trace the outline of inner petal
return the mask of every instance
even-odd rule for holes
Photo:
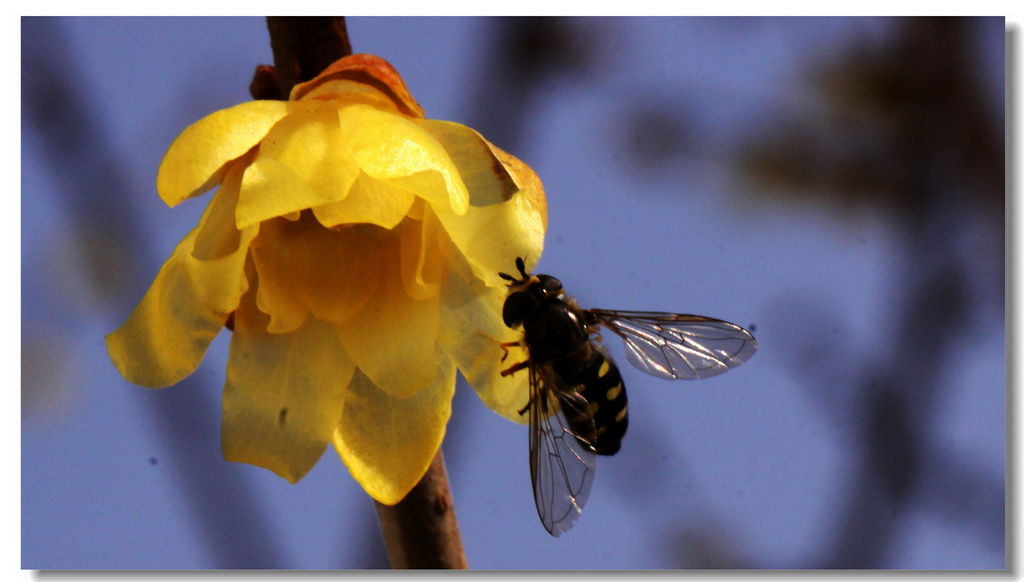
[[[413,299],[422,300],[437,296],[440,289],[439,283],[442,263],[437,243],[437,237],[440,226],[434,214],[427,205],[422,220],[407,219],[396,230],[401,242],[401,276],[406,291]]]
[[[407,118],[375,109],[367,105],[352,105],[338,109],[339,120],[346,144],[362,170],[373,178],[389,182],[411,191],[434,204],[441,205],[458,214],[464,213],[469,203],[469,195],[455,165],[441,144],[426,131]]]
[[[260,143],[259,151],[254,162],[247,171],[242,186],[238,220],[240,226],[303,209],[343,200],[359,174],[359,168],[343,141],[334,104],[327,104],[317,109],[292,113],[277,123]]]
[[[314,207],[313,211],[318,220],[325,226],[330,227],[343,224],[370,223],[391,230],[405,217],[416,198],[411,191],[374,179],[361,171],[344,200]]]
[[[433,353],[438,326],[438,296],[418,301],[407,293],[401,276],[400,241],[395,233],[384,238],[380,255],[381,275],[380,285],[356,316],[337,327],[342,343],[357,365],[374,383],[389,394],[402,398],[409,397],[434,381],[437,371]]]
[[[372,225],[355,225],[336,230],[322,227],[310,211],[304,211],[296,222],[278,218],[263,223],[261,235],[253,244],[253,253],[260,281],[258,306],[271,316],[270,332],[282,333],[296,329],[310,311],[316,318],[338,324],[350,320],[364,307],[377,290],[380,282],[382,257],[379,240],[385,231]]]
[[[258,224],[239,230],[235,226],[234,216],[241,174],[245,163],[230,164],[230,169],[221,186],[211,199],[193,234],[193,243],[181,259],[190,285],[198,300],[211,310],[221,313],[229,313],[235,310],[242,294],[248,287],[243,271],[250,243],[259,232]]]

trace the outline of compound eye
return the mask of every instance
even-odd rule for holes
[[[562,285],[559,280],[551,276],[542,274],[537,276],[540,283],[543,289],[546,293],[553,293],[562,290]]]
[[[512,328],[523,320],[536,301],[525,292],[514,292],[507,297],[503,307],[503,319],[506,326]]]

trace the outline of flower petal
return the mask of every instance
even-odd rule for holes
[[[433,354],[438,325],[438,297],[421,300],[414,299],[405,291],[400,268],[400,243],[396,235],[390,233],[384,240],[378,263],[381,267],[380,285],[356,316],[338,326],[338,332],[345,349],[370,380],[390,395],[402,398],[408,397],[434,382],[437,372]]]
[[[197,228],[181,242],[161,269],[151,287],[123,325],[106,337],[106,346],[112,362],[126,380],[135,384],[152,388],[165,387],[176,383],[192,373],[201,361],[210,343],[220,331],[228,317],[228,312],[214,311],[202,303],[189,282],[188,264]]]
[[[309,110],[293,112],[273,126],[262,141],[255,161],[247,170],[243,181],[238,213],[238,223],[240,227],[295,211],[344,200],[359,174],[359,168],[346,146],[339,126],[336,103],[324,103],[315,108],[310,104],[305,104]]]
[[[456,367],[436,346],[431,352],[431,366],[438,370],[435,380],[410,398],[399,398],[375,385],[368,377],[357,370],[349,387],[341,420],[334,434],[334,446],[354,477],[374,499],[389,505],[399,502],[422,478],[441,444],[451,412],[451,401],[454,394]]]
[[[225,460],[248,463],[269,469],[292,483],[298,482],[320,459],[341,419],[345,396],[355,368],[339,342],[332,324],[309,317],[295,333],[285,334],[266,333],[269,317],[256,309],[255,288],[245,296],[236,312],[223,398],[222,447]]]
[[[257,303],[260,310],[271,315],[270,332],[285,333],[298,329],[310,311],[316,318],[338,324],[348,321],[363,309],[378,288],[381,276],[382,255],[379,240],[386,231],[371,225],[355,225],[339,230],[324,228],[309,211],[303,211],[298,221],[276,218],[262,223],[262,235],[253,242],[253,254],[260,281]]]
[[[401,243],[401,271],[402,281],[407,294],[418,301],[438,296],[442,262],[439,253],[437,239],[441,225],[428,206],[422,220],[409,219],[396,229]]]
[[[261,157],[246,167],[241,185],[239,202],[236,212],[236,226],[241,228],[280,216],[284,216],[322,203],[318,195],[287,166],[271,158]]]
[[[350,189],[347,197],[341,201],[314,207],[312,212],[324,226],[330,227],[338,225],[364,223],[375,224],[389,230],[395,227],[406,216],[416,197],[412,192],[372,178],[361,171],[358,177]]]
[[[294,107],[287,102],[270,100],[249,101],[211,114],[184,130],[173,143],[164,157],[158,172],[157,189],[162,199],[172,207],[184,200],[202,194],[220,181],[226,171],[225,165],[232,160],[241,156],[260,141],[271,127]]]
[[[391,64],[379,57],[367,54],[356,54],[344,57],[334,62],[312,80],[293,86],[290,98],[293,100],[335,98],[343,100],[352,94],[352,84],[359,87],[355,92],[360,98],[367,98],[369,93],[374,95],[368,99],[376,104],[382,99],[375,94],[383,96],[387,101],[386,107],[396,109],[411,117],[422,118],[424,114],[422,109],[411,96],[403,80]]]
[[[440,252],[446,267],[441,283],[440,312],[437,341],[448,357],[452,359],[486,406],[508,419],[520,423],[527,423],[528,415],[519,414],[529,401],[528,375],[525,370],[503,377],[501,371],[527,358],[528,353],[521,347],[510,347],[508,357],[502,362],[504,351],[499,344],[520,341],[523,333],[507,328],[502,319],[502,308],[508,291],[504,288],[489,287],[475,276],[462,254],[447,237],[440,236]]]
[[[505,167],[490,148],[490,144],[475,131],[464,125],[447,121],[424,119],[415,121],[440,142],[450,156],[468,190],[471,206],[483,206],[507,201],[519,188]]]
[[[338,114],[343,136],[353,156],[363,171],[370,176],[410,191],[436,205],[442,206],[459,215],[463,214],[468,206],[469,195],[456,167],[442,145],[425,130],[407,118],[375,109],[366,104],[339,107]]]
[[[515,258],[522,257],[530,270],[539,259],[543,249],[545,229],[541,214],[530,204],[524,191],[519,191],[507,202],[485,206],[470,206],[464,216],[458,216],[451,212],[437,206],[433,208],[451,239],[466,258],[477,277],[484,280],[489,287],[504,287],[505,281],[498,276],[499,272],[515,273]]]
[[[194,246],[187,263],[190,281],[199,301],[208,308],[220,313],[229,313],[238,307],[241,296],[249,288],[243,271],[250,244],[260,231],[260,224],[254,224],[239,231],[236,227],[234,218],[243,166],[238,163],[231,168],[219,190],[212,199],[199,223]]]
[[[234,202],[237,198],[238,169],[228,174],[224,184],[210,201],[197,227],[179,244],[162,268],[145,296],[122,326],[106,337],[107,349],[113,363],[129,382],[148,387],[163,387],[176,383],[192,373],[201,361],[210,343],[216,336],[248,287],[243,270],[250,243],[259,231],[259,224],[240,231],[234,230],[232,216]]]
[[[495,156],[499,160],[525,197],[530,205],[540,214],[544,230],[547,225],[547,215],[546,200],[542,184],[539,178],[531,168],[520,160],[484,139],[485,143]]]

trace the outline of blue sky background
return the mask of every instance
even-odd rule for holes
[[[527,430],[488,411],[460,379],[444,452],[467,559],[473,568],[817,568],[821,567],[1004,568],[1005,393],[1004,230],[1002,191],[983,193],[987,165],[965,179],[941,153],[923,170],[924,191],[941,202],[919,216],[867,195],[842,205],[843,180],[820,184],[804,195],[788,197],[743,173],[743,153],[763,143],[769,152],[786,152],[780,127],[803,124],[821,138],[814,157],[866,140],[864,159],[890,162],[873,133],[850,135],[825,122],[832,105],[808,79],[855,53],[885,55],[906,36],[905,23],[886,19],[574,19],[541,23],[475,18],[349,18],[353,51],[380,55],[396,67],[429,117],[467,123],[532,166],[544,182],[549,208],[547,243],[538,271],[556,275],[583,306],[693,313],[725,319],[756,331],[760,350],[747,364],[722,376],[699,382],[661,382],[627,366],[618,341],[609,342],[629,388],[631,427],[618,456],[600,459],[590,500],[574,528],[557,540],[546,534],[534,511],[527,458]],[[176,386],[153,392],[124,382],[107,358],[102,338],[125,320],[171,251],[200,217],[202,201],[168,209],[155,193],[155,174],[166,148],[186,126],[213,111],[250,99],[247,89],[255,64],[273,62],[263,18],[71,18],[22,21],[21,245],[22,279],[21,539],[23,568],[386,568],[373,504],[331,449],[297,486],[263,469],[222,461],[219,440],[219,403],[229,336],[221,333],[194,376]],[[995,129],[1003,145],[1005,24],[996,18],[966,22],[962,54],[980,125]],[[955,134],[958,124],[940,117],[935,135]],[[1002,177],[1001,148],[994,178]]]

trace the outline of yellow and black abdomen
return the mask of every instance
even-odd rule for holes
[[[597,349],[592,349],[588,364],[578,371],[570,372],[556,369],[566,385],[574,387],[588,402],[590,412],[593,416],[596,433],[595,453],[609,456],[617,453],[628,426],[628,405],[623,381],[616,364]]]

